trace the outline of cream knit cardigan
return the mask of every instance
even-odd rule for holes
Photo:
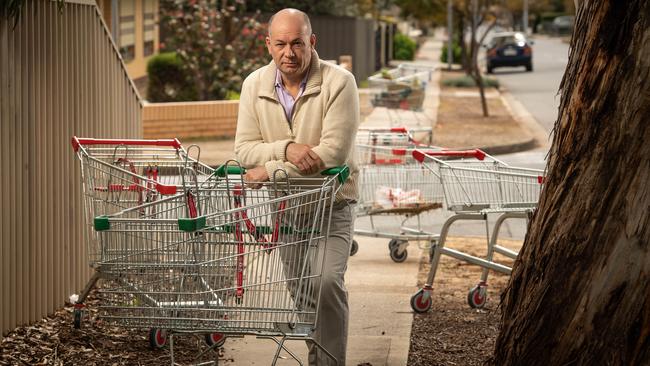
[[[290,176],[301,176],[297,167],[286,160],[285,153],[287,145],[292,142],[314,145],[313,151],[317,153],[327,167],[341,166],[346,163],[351,171],[350,177],[338,193],[337,200],[356,200],[358,196],[357,180],[358,170],[355,160],[354,144],[359,123],[359,98],[354,76],[346,70],[336,65],[320,60],[314,50],[304,93],[295,102],[291,124],[287,119],[282,106],[278,100],[275,88],[276,67],[273,61],[269,64],[255,71],[244,80],[240,100],[235,141],[235,152],[238,160],[246,169],[264,165],[271,178],[278,167],[285,169]]]

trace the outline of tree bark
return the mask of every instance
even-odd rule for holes
[[[650,2],[646,0],[581,1],[574,31],[568,65],[561,85],[562,97],[547,169],[547,176],[538,209],[531,221],[523,248],[515,264],[509,285],[502,297],[502,323],[491,365],[644,365],[650,362]]]
[[[465,41],[465,13],[461,10],[455,9],[454,15],[457,20],[458,43],[460,48],[461,54],[461,58],[460,62],[459,62],[466,74],[470,75],[470,65],[467,48],[467,44]]]
[[[478,64],[478,54],[480,45],[489,31],[493,27],[494,23],[492,23],[484,33],[480,41],[476,40],[478,27],[483,23],[484,15],[479,14],[479,9],[478,0],[472,0],[470,14],[471,33],[470,46],[470,57],[471,61],[470,70],[470,75],[475,82],[479,90],[480,97],[483,115],[484,117],[488,117],[489,113],[485,94],[483,80]]]

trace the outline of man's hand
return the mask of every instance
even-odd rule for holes
[[[250,169],[246,170],[244,177],[244,182],[250,187],[254,189],[259,189],[262,185],[258,183],[264,182],[270,180],[266,169],[264,166],[260,166]]]
[[[287,160],[296,166],[302,173],[309,174],[313,174],[323,169],[324,169],[324,164],[320,157],[312,150],[312,146],[306,144],[290,143],[287,147],[285,153]]]

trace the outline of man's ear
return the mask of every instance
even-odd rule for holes
[[[316,43],[316,38],[315,34],[312,34],[310,37],[310,43],[312,47],[315,47]]]
[[[266,36],[265,39],[265,44],[269,53],[271,52],[271,41],[269,36]]]

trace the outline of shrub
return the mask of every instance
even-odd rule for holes
[[[186,101],[196,100],[197,96],[197,92],[193,83],[189,82],[187,75],[183,68],[182,61],[175,52],[169,52],[155,55],[150,58],[147,65],[148,82],[147,89],[147,99],[152,102],[163,102]]]
[[[394,38],[394,44],[393,42],[394,50],[394,59],[399,60],[413,60],[415,56],[415,53],[417,46],[416,42],[407,36],[401,33],[397,33]]]
[[[229,89],[226,93],[225,98],[227,100],[240,100],[240,93],[236,91],[230,90]]]
[[[451,79],[444,80],[443,83],[445,86],[460,87],[475,87],[476,85],[474,79],[467,75]],[[499,83],[497,79],[484,77],[483,80],[484,86],[488,87],[492,87],[499,88]]]
[[[182,68],[191,80],[197,92],[197,100],[221,100],[226,98],[229,91],[240,93],[243,79],[256,69],[268,63],[268,59],[265,43],[266,28],[257,20],[261,16],[259,12],[250,15],[244,14],[245,2],[237,0],[195,0],[191,1],[161,0],[161,22],[168,31],[166,42],[171,49],[175,50],[182,62]]]
[[[453,41],[452,43],[453,53],[453,61],[452,59],[453,64],[461,64],[462,54],[461,48],[457,41]],[[448,43],[446,41],[443,45],[441,53],[440,61],[444,63],[448,62],[447,61],[447,47]]]

